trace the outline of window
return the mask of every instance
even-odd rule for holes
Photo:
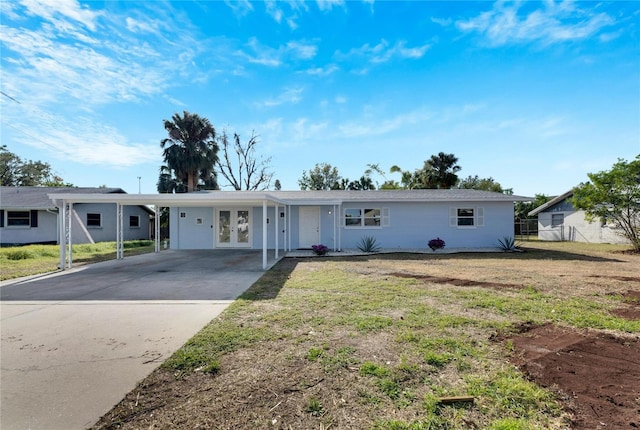
[[[140,217],[137,215],[133,215],[129,217],[129,227],[132,228],[139,228],[140,226]]]
[[[87,220],[86,225],[89,227],[101,227],[101,214],[99,213],[87,213]]]
[[[27,227],[31,226],[31,211],[7,211],[7,226],[23,226]]]
[[[457,226],[474,226],[475,217],[473,208],[457,208]]]
[[[179,216],[181,217],[179,218],[186,218],[186,212],[180,212]]]
[[[389,208],[349,208],[344,211],[345,216],[344,221],[344,225],[347,227],[374,227],[389,226]]]
[[[463,207],[461,208],[450,208],[450,221],[449,223],[450,227],[465,228],[469,228],[482,227],[484,224],[484,209],[480,207],[476,208],[470,207]]]
[[[362,224],[361,209],[345,209],[345,226],[361,226]]]
[[[564,214],[552,214],[551,221],[551,227],[553,228],[562,226],[564,221]]]

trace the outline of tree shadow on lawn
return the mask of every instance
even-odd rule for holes
[[[283,258],[268,270],[248,289],[237,298],[241,300],[270,300],[276,298],[294,270],[300,260],[296,258]]]
[[[476,260],[480,259],[493,260],[497,259],[520,260],[548,260],[571,261],[610,262],[626,262],[617,258],[605,257],[571,252],[521,247],[522,252],[505,252],[497,250],[494,252],[466,252],[443,254],[435,253],[418,253],[404,252],[377,254],[373,254],[365,256],[355,256],[333,257],[332,259],[336,261],[369,261],[377,259],[384,260],[395,260],[399,259],[420,261],[435,259],[439,260],[458,259],[472,259]]]

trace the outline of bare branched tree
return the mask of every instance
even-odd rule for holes
[[[269,172],[271,158],[256,157],[255,148],[258,143],[258,137],[253,131],[250,138],[246,143],[242,143],[238,134],[234,133],[233,140],[231,143],[225,129],[219,139],[219,144],[222,154],[217,163],[219,172],[235,190],[264,190],[268,189],[271,183],[273,172]]]

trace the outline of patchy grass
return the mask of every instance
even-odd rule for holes
[[[338,428],[381,429],[567,429],[570,419],[557,395],[528,380],[507,358],[514,353],[513,343],[494,343],[494,337],[515,332],[524,325],[552,323],[562,326],[604,331],[622,336],[640,333],[640,321],[617,317],[609,311],[623,304],[622,296],[631,288],[639,288],[640,256],[621,253],[622,246],[526,242],[525,253],[390,255],[326,259],[285,259],[269,271],[217,319],[210,323],[109,413],[94,428],[153,428]],[[472,403],[442,404],[439,399],[451,396],[473,396]]]
[[[58,270],[59,260],[59,245],[27,245],[16,247],[0,247],[0,265],[3,269],[0,273],[0,280],[4,280],[50,272]],[[74,265],[79,265],[114,259],[116,250],[116,242],[101,242],[94,244],[83,244],[73,245],[73,259]],[[147,240],[124,241],[125,255],[134,255],[154,251],[154,242]]]

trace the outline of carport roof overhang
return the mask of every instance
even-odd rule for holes
[[[263,192],[230,192],[213,192],[169,194],[87,194],[60,193],[48,194],[54,202],[79,203],[117,203],[123,205],[142,205],[168,207],[211,206],[227,204],[240,205],[262,205],[264,201],[285,205],[289,203]]]

